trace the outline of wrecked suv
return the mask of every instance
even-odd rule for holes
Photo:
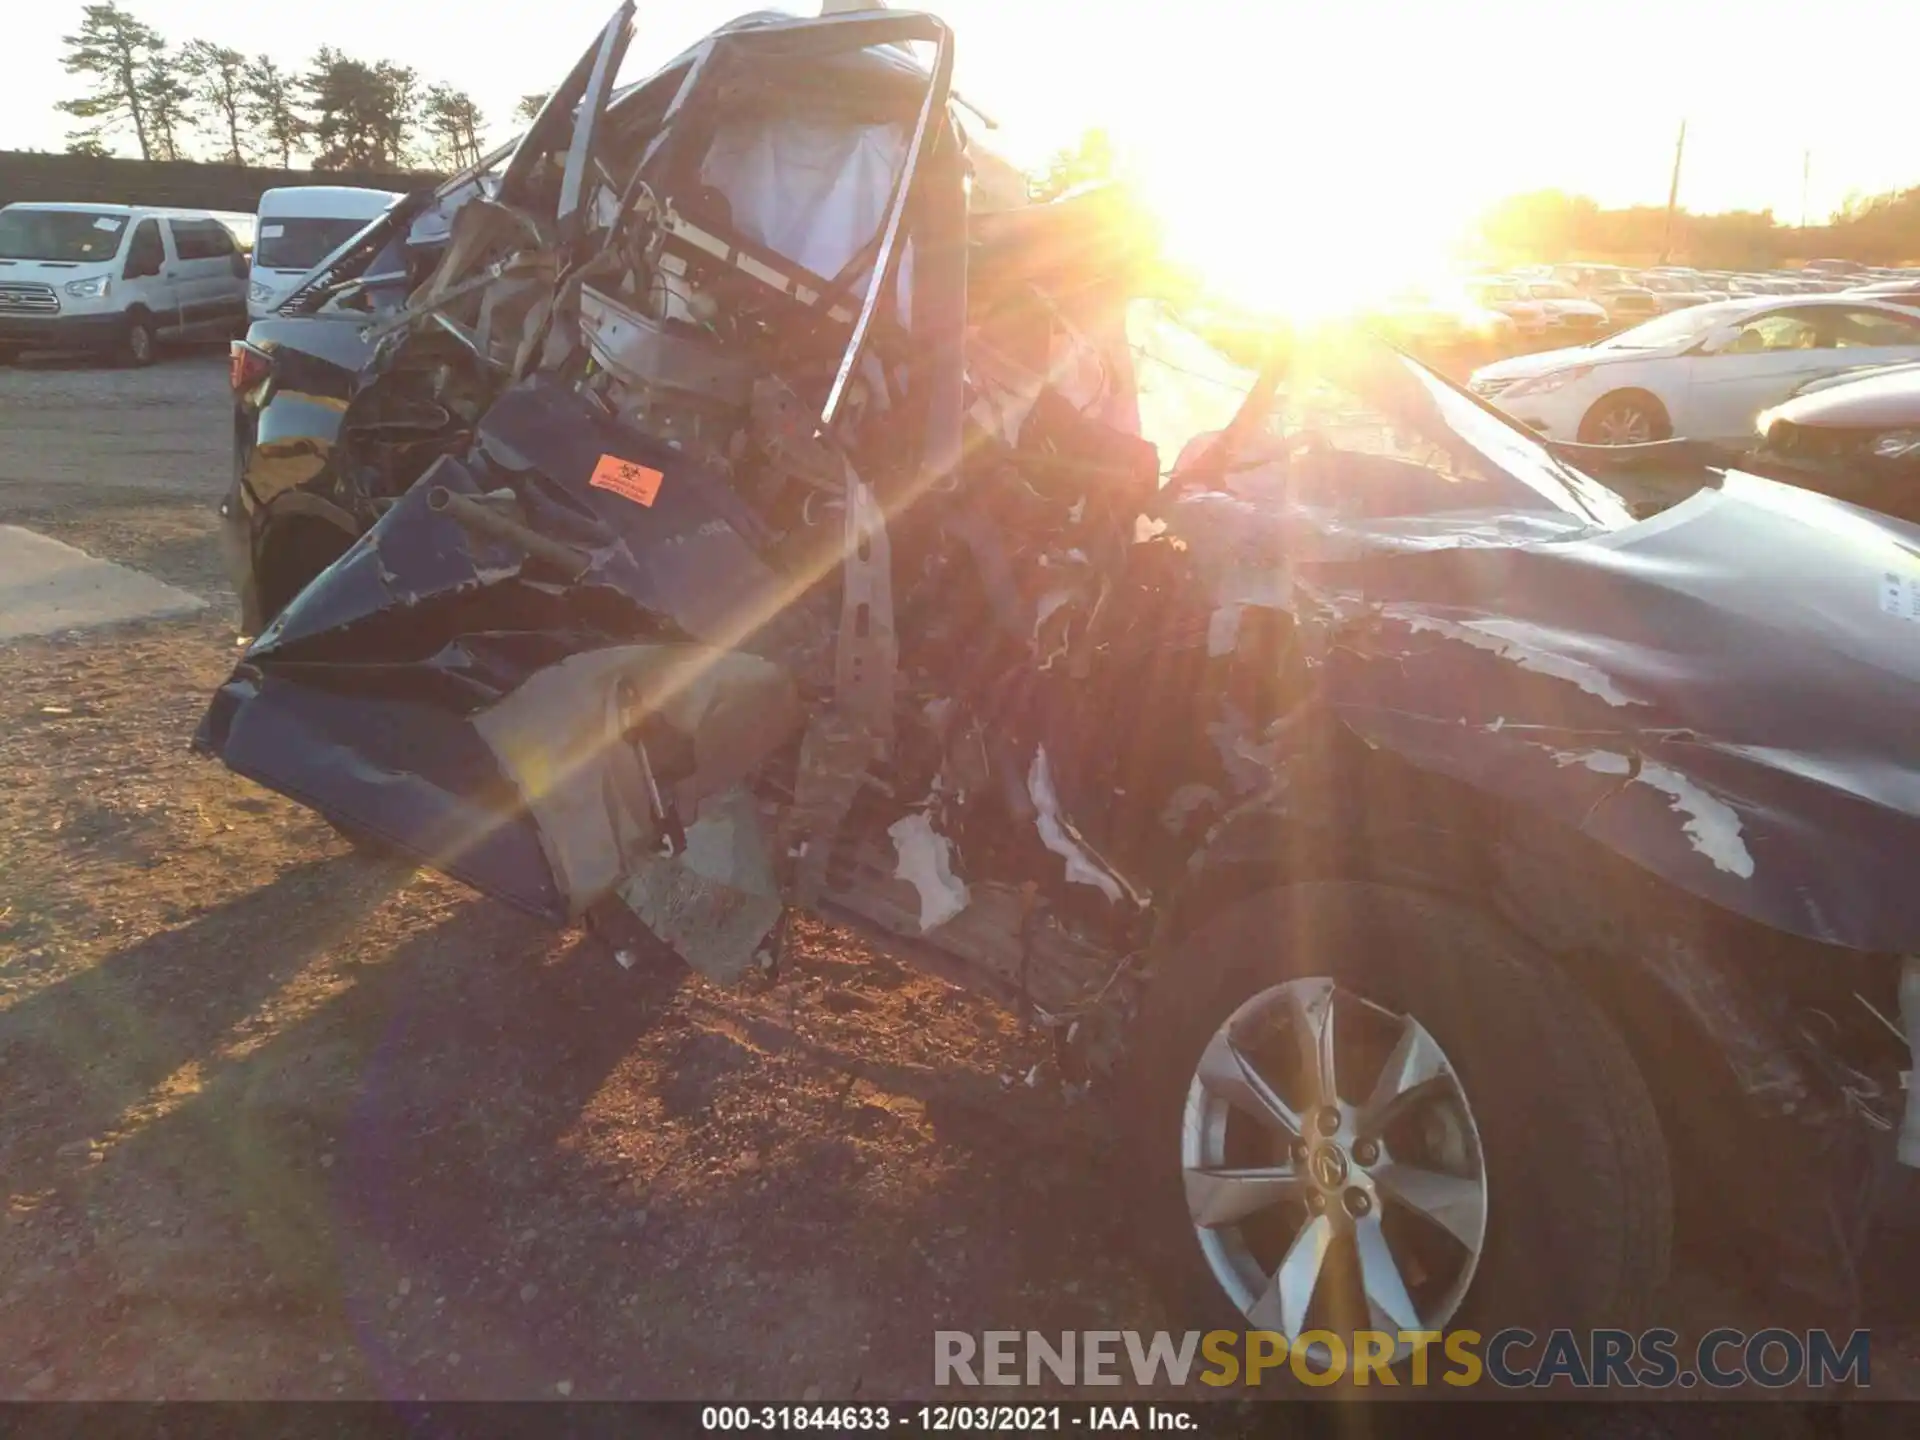
[[[995,214],[969,200],[975,150],[949,83],[953,38],[930,16],[888,13],[737,21],[641,84],[610,95],[631,15],[623,6],[505,163],[455,207],[434,268],[362,337],[372,347],[296,493],[337,511],[350,542],[266,624],[213,700],[196,742],[233,769],[527,912],[675,955],[722,984],[777,964],[793,911],[839,923],[1051,1030],[1063,1066],[1111,1098],[1138,1151],[1138,1188],[1121,1198],[1188,1319],[1282,1330],[1632,1323],[1663,1280],[1676,1222],[1754,1272],[1847,1304],[1892,1161],[1920,1161],[1900,1079],[1920,1017],[1920,726],[1920,530],[1738,474],[1648,521],[1554,451],[1418,363],[1363,336],[1297,336],[1245,370],[1159,281],[1139,218],[1108,191]],[[310,276],[282,314],[318,314],[440,197],[405,203]]]

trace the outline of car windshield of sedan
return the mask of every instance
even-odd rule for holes
[[[0,211],[0,258],[65,262],[96,261],[112,258],[118,251],[126,223],[126,216],[91,212],[10,207]]]
[[[1697,339],[1715,327],[1726,317],[1717,310],[1698,307],[1678,311],[1624,331],[1596,343],[1595,348],[1608,349],[1641,350],[1662,349]]]

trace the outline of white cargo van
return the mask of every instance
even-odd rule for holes
[[[245,323],[246,263],[233,234],[207,211],[85,203],[19,202],[0,208],[0,361],[26,349],[89,350],[113,355],[125,363],[146,364],[160,341],[228,337]]]
[[[245,212],[209,211],[210,216],[224,225],[233,235],[242,254],[250,256],[254,246],[256,219],[254,214]]]
[[[266,316],[317,263],[383,213],[401,197],[400,193],[355,187],[309,186],[274,188],[263,193],[257,214],[247,306],[250,319]]]

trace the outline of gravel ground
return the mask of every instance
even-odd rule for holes
[[[0,1156],[8,1205],[0,1233],[0,1396],[116,1397],[681,1397],[905,1396],[926,1390],[935,1327],[1158,1325],[1120,1241],[1097,1133],[1053,1090],[1018,1083],[1043,1056],[1007,1017],[819,927],[806,929],[790,973],[742,992],[721,991],[681,971],[624,973],[596,943],[543,929],[448,882],[355,857],[313,816],[188,753],[191,728],[236,654],[232,599],[214,551],[214,506],[230,472],[224,366],[218,354],[188,354],[139,373],[51,364],[0,370],[0,521],[26,525],[209,597],[208,615],[0,646]]]
[[[231,430],[225,351],[199,347],[162,358],[148,369],[133,372],[85,362],[34,361],[0,369],[0,520],[27,526],[217,601],[232,601],[213,543],[213,509],[231,475]]]
[[[1051,1085],[1040,1049],[1011,1019],[820,926],[802,927],[796,965],[778,980],[724,992],[678,970],[622,972],[596,943],[534,925],[450,882],[352,855],[317,818],[187,752],[203,703],[233,662],[232,599],[215,556],[213,509],[230,469],[223,359],[201,352],[135,372],[53,365],[0,370],[0,523],[24,524],[208,597],[204,615],[0,646],[0,1359],[0,1397],[903,1397],[927,1394],[935,1328],[1155,1328],[1166,1323],[1130,1253],[1125,1195],[1101,1126]],[[1674,1302],[1699,1322],[1747,1319],[1725,1293],[1684,1276]]]

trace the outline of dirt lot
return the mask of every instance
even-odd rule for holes
[[[192,726],[236,653],[211,514],[229,467],[224,368],[218,356],[183,356],[141,373],[46,367],[0,371],[0,523],[21,523],[208,596],[213,615],[0,648],[0,1049],[0,1164],[8,1199],[0,1241],[0,1394],[82,1396],[691,1396],[904,1395],[926,1387],[935,1326],[1149,1324],[1153,1316],[1111,1228],[1101,1175],[1062,1100],[1018,1082],[1039,1057],[1010,1020],[826,933],[807,933],[795,971],[748,994],[724,993],[682,973],[624,973],[597,944],[544,930],[447,882],[357,858],[308,814],[187,753]]]
[[[212,599],[203,616],[0,646],[0,1325],[0,1397],[228,1397],[901,1397],[928,1393],[934,1328],[1153,1328],[1164,1323],[1128,1253],[1122,1200],[1127,1191],[1081,1107],[1026,1076],[1043,1056],[1013,1020],[822,929],[803,930],[798,965],[778,981],[727,993],[677,971],[622,971],[596,942],[545,930],[451,883],[355,856],[318,819],[188,753],[190,731],[237,652],[213,540],[213,508],[230,467],[223,360],[197,354],[140,373],[47,366],[0,371],[0,523],[24,524]]]

